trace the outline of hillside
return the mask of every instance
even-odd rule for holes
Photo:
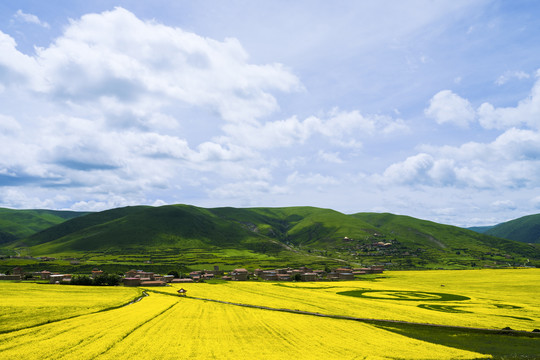
[[[499,224],[486,231],[486,234],[512,240],[527,243],[540,243],[540,214],[536,214],[523,217]]]
[[[489,230],[495,226],[475,226],[473,227],[469,227],[466,229],[471,230],[480,233],[484,234],[485,233]]]
[[[183,205],[174,205],[154,208],[146,206],[120,208],[92,214],[63,223],[31,236],[16,244],[31,247],[32,254],[51,254],[65,252],[105,251],[109,252],[138,253],[151,250],[178,249],[248,248],[257,241],[268,243],[267,239],[245,228],[241,224],[221,219],[206,209]]]
[[[67,220],[88,214],[88,212],[62,211],[46,210],[17,210],[4,208],[0,208],[0,244],[9,242],[26,237],[57,224],[63,223]]]
[[[345,263],[355,266],[384,263],[389,268],[466,268],[485,265],[494,266],[519,265],[531,260],[534,265],[540,258],[540,250],[527,244],[485,235],[469,230],[408,217],[389,214],[363,213],[348,215],[333,210],[309,207],[263,208],[214,208],[208,209],[185,205],[170,205],[159,207],[142,206],[119,208],[80,216],[53,226],[25,238],[6,244],[9,249],[35,257],[40,256],[80,259],[86,264],[138,266],[143,263],[192,268],[206,267],[217,264],[224,266],[250,266],[255,267],[311,264],[318,267]]]
[[[491,261],[496,262],[513,262],[514,257],[529,257],[538,258],[540,254],[537,248],[524,244],[492,236],[489,236],[455,226],[445,225],[401,215],[370,213],[359,213],[352,215],[377,227],[384,236],[395,239],[409,248],[417,247],[416,254],[425,261],[436,261],[448,264],[464,264],[468,261],[472,264],[479,264]]]

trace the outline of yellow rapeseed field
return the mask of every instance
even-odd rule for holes
[[[0,359],[21,359],[28,360],[59,359],[92,359],[113,347],[133,331],[147,322],[153,320],[173,305],[177,303],[177,299],[170,296],[148,296],[139,302],[112,310],[89,314],[17,331],[0,334]],[[102,288],[92,288],[99,292]],[[167,334],[172,337],[176,334]]]
[[[151,358],[160,359],[369,359],[460,359],[482,358],[481,354],[456,349],[412,339],[364,324],[356,322],[240,307],[185,298],[168,311],[137,329],[98,359],[131,359],[139,357],[143,354],[151,354]]]
[[[506,270],[425,271],[410,271],[388,272],[375,281],[320,282],[304,283],[240,282],[230,282],[223,284],[179,284],[162,291],[176,292],[182,286],[192,296],[248,304],[308,311],[334,315],[345,315],[363,318],[395,320],[446,325],[501,329],[508,326],[514,329],[530,331],[540,327],[540,306],[537,301],[540,297],[540,269],[522,269]],[[362,297],[343,296],[337,293],[355,291],[375,290],[379,292],[365,292]],[[445,299],[445,295],[453,295],[469,298],[459,300]]]
[[[53,323],[0,335],[0,359],[149,359],[363,359],[472,359],[484,357],[480,354],[420,341],[379,329],[369,325],[355,322],[247,308],[152,293],[147,297],[134,304],[108,311],[85,315]]]
[[[98,311],[126,303],[137,297],[142,291],[132,288],[123,288],[72,286],[28,283],[21,283],[1,282],[0,287],[0,333],[11,330],[20,329],[57,320]]]
[[[0,283],[0,326],[0,359],[176,359],[447,359],[481,359],[489,356],[419,340],[382,329],[362,322],[246,307],[197,299],[204,298],[243,304],[314,312],[335,315],[500,329],[507,326],[528,331],[540,327],[539,293],[538,287],[540,271],[535,269],[512,270],[387,272],[374,281],[324,282],[302,283],[241,282],[184,284],[157,288],[148,288],[149,295],[132,304],[121,306],[141,293],[142,288],[67,286],[16,283]],[[180,287],[188,290],[187,297],[179,297],[176,293]],[[339,293],[353,291],[347,296]]]

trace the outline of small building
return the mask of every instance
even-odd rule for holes
[[[264,270],[260,269],[255,269],[254,272],[254,276],[255,274],[258,278],[259,277],[263,274]]]
[[[91,276],[93,279],[103,274],[103,271],[100,270],[96,268],[94,268],[91,273]]]
[[[192,283],[195,281],[191,278],[175,278],[170,282],[173,283]]]
[[[174,275],[165,275],[162,277],[162,281],[166,281],[164,282],[169,283],[174,279]]]
[[[339,280],[354,280],[354,276],[353,274],[349,272],[350,273],[340,273],[338,274]]]
[[[300,275],[301,277],[301,281],[316,281],[318,280],[318,276],[317,273],[312,272],[310,273],[305,273]]]
[[[140,278],[134,277],[127,277],[122,280],[124,286],[139,286],[141,285],[141,281]]]
[[[358,275],[366,275],[366,272],[364,271],[357,270],[359,271],[353,271],[353,275],[357,276]]]
[[[25,274],[24,270],[20,267],[16,267],[12,269],[12,275],[19,276],[21,280],[23,278]]]
[[[64,275],[62,274],[51,274],[49,277],[49,283],[52,284],[57,284],[62,283],[63,279],[64,279]]]
[[[334,272],[331,272],[327,274],[327,279],[330,280],[334,281],[335,280],[339,280],[340,278],[338,273]]]
[[[0,274],[0,280],[21,280],[21,277],[18,275],[10,275]]]
[[[141,286],[165,286],[166,284],[166,283],[162,281],[158,281],[154,280],[155,281],[141,281],[140,287]]]
[[[268,270],[263,272],[261,276],[261,279],[269,281],[275,281],[278,279],[276,271]]]
[[[183,296],[185,297],[187,292],[188,291],[182,288],[176,292],[180,293],[179,294],[179,296]]]
[[[280,281],[290,281],[292,278],[290,274],[277,274],[277,280]]]
[[[232,272],[230,274],[232,278],[232,280],[239,281],[246,281],[248,278],[248,274],[249,274],[247,270],[242,268],[238,268],[240,269],[236,269]]]
[[[49,280],[51,273],[51,272],[47,270],[44,270],[40,272],[40,279],[45,280]]]

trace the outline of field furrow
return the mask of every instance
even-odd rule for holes
[[[24,359],[90,359],[102,353],[116,343],[120,341],[136,328],[177,302],[175,298],[155,295],[131,305],[108,311],[90,314],[33,328],[25,329],[0,335],[0,359],[13,359],[17,358]]]
[[[131,333],[121,342],[116,343],[109,351],[97,359],[132,359],[143,353],[153,359],[292,359],[354,359],[358,358],[381,359],[432,359],[435,353],[438,359],[465,359],[482,358],[481,354],[460,350],[416,340],[379,329],[369,325],[341,320],[239,307],[212,302],[199,301],[186,298],[166,313],[149,321]]]

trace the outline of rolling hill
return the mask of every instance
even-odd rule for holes
[[[512,240],[527,243],[531,243],[540,244],[540,214],[536,214],[523,217],[499,224],[491,228],[485,232],[486,234]]]
[[[332,264],[347,263],[353,265],[382,263],[394,268],[462,268],[486,265],[519,265],[530,259],[540,262],[540,251],[536,247],[510,240],[482,234],[466,229],[393,214],[362,213],[347,215],[333,210],[309,207],[261,208],[202,208],[185,205],[169,205],[160,207],[138,206],[120,208],[79,216],[52,226],[24,238],[6,244],[8,248],[22,250],[32,256],[76,257],[95,264],[110,263],[132,265],[143,263],[180,264],[187,267],[206,266],[213,264],[253,266],[287,266],[293,264]]]
[[[74,218],[88,214],[88,212],[62,211],[46,210],[16,210],[4,208],[0,208],[0,244],[9,242],[29,236],[35,233],[48,228],[52,226]]]

